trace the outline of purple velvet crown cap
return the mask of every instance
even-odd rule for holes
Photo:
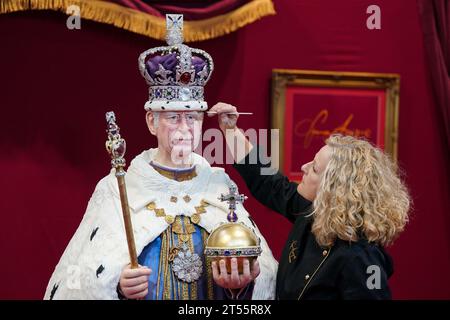
[[[178,60],[176,53],[170,53],[165,55],[156,55],[149,58],[146,62],[146,68],[151,77],[155,79],[156,75],[155,73],[159,68],[160,63],[165,69],[173,72],[171,73],[175,74]],[[203,69],[207,62],[200,57],[193,55],[191,60],[192,62],[192,66],[194,66],[195,72],[197,74]]]

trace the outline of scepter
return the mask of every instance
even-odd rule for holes
[[[124,157],[126,149],[126,142],[120,135],[120,129],[116,123],[115,113],[112,111],[106,113],[108,139],[106,142],[106,148],[111,157],[111,164],[114,169],[115,167],[115,173],[118,183],[122,210],[130,259],[131,264],[131,268],[138,268],[137,257],[129,206],[125,181],[125,172],[124,168],[126,164]]]

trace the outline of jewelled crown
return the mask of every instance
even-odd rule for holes
[[[204,87],[210,77],[213,70],[213,61],[210,55],[204,51],[199,49],[191,48],[183,43],[183,15],[167,14],[166,21],[167,30],[166,39],[168,46],[158,47],[152,48],[140,54],[138,61],[141,74],[146,80],[149,86],[149,99],[145,104],[146,111],[186,111],[193,110],[206,111],[208,107],[206,101],[204,101]]]

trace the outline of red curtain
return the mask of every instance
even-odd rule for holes
[[[424,38],[424,42],[426,57],[426,63],[431,82],[431,89],[438,113],[441,117],[447,143],[448,155],[450,154],[450,54],[450,9],[448,0],[417,0],[421,24]]]
[[[209,1],[173,1],[171,5],[169,1],[118,0],[110,1],[126,7],[157,16],[162,17],[167,13],[179,14],[183,14],[185,20],[196,20],[212,18],[218,15],[225,14],[247,3],[251,2],[251,0],[231,0]]]

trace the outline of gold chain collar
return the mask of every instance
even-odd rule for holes
[[[165,210],[162,208],[157,208],[155,203],[156,202],[152,201],[145,207],[149,210],[154,211],[156,216],[159,217],[164,217],[165,221],[169,224],[171,225],[176,221],[175,216],[168,214],[166,214]],[[199,206],[195,206],[196,213],[192,214],[190,218],[190,221],[195,224],[198,224],[200,221],[200,215],[206,212],[205,206],[206,208],[209,204],[206,201],[202,199]],[[172,227],[175,228],[175,226]]]

